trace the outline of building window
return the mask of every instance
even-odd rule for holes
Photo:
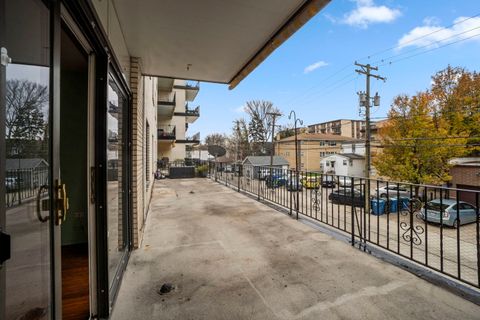
[[[325,146],[325,141],[320,141],[320,146]]]
[[[347,160],[343,160],[343,165],[346,166],[347,164]]]
[[[302,150],[301,154],[302,158],[304,156],[304,152]]]
[[[301,163],[301,168],[304,168],[304,163]]]
[[[328,144],[330,146],[336,146],[336,142],[334,141],[329,141]]]
[[[320,157],[325,157],[325,152],[320,152]]]

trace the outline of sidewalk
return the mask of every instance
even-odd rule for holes
[[[132,253],[112,316],[113,320],[134,319],[370,319],[478,319],[480,307],[429,283],[405,271],[372,257],[230,189],[205,179],[157,180],[141,248]],[[175,287],[172,292],[161,295],[157,293],[164,283],[172,283]]]

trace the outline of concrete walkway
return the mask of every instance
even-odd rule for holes
[[[223,319],[227,320],[246,319],[479,319],[480,307],[429,283],[409,273],[375,258],[232,190],[206,179],[157,180],[141,248],[132,253],[113,312],[112,320],[151,319]],[[175,284],[175,290],[161,296],[157,292],[165,282]]]

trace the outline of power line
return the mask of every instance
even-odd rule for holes
[[[390,61],[379,66],[393,65],[392,64],[405,60],[424,54],[430,52],[449,46],[460,42],[464,41],[480,36],[480,33],[469,37],[460,39],[456,41],[451,42],[444,45],[427,50],[402,58],[400,58],[396,60]]]
[[[409,50],[398,54],[393,55],[389,57],[380,59],[374,62],[375,63],[385,62],[385,60],[387,60],[404,55],[420,50],[426,48],[431,47],[432,45],[444,42],[447,40],[458,37],[458,36],[471,32],[475,30],[480,29],[480,26],[478,26],[473,28],[462,32],[454,34],[448,37],[430,43],[425,45],[420,46],[414,49]]]
[[[436,30],[416,38],[410,40],[404,43],[403,45],[414,42],[432,35],[445,30],[459,24],[477,17],[480,16],[480,13],[478,13],[474,15],[465,19],[458,21],[449,25],[445,27],[440,27],[440,28]],[[396,45],[389,48],[385,49],[379,51],[359,59],[358,60],[370,59],[370,58],[386,52],[398,49],[402,48],[401,47],[400,45]]]

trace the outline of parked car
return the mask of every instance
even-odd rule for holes
[[[335,188],[336,185],[335,178],[334,176],[330,176],[324,175],[322,179],[321,186],[327,188]]]
[[[412,194],[410,191],[410,187],[411,186],[399,184],[401,185],[394,184],[390,184],[390,185],[379,188],[375,190],[375,194],[378,194],[381,198],[394,197],[400,196],[401,197],[406,197],[411,198]]]
[[[352,204],[357,207],[364,207],[365,202],[365,198],[363,194],[359,191],[357,190],[353,190],[354,194],[352,199],[352,190],[350,189],[341,189],[339,190],[334,190],[330,193],[328,199],[333,202],[331,203],[349,205],[351,206]]]
[[[268,175],[265,177],[265,181],[267,188],[277,188],[283,186],[287,184],[287,177],[283,175]]]
[[[304,187],[308,189],[319,189],[321,184],[321,178],[319,177],[312,176],[308,176],[301,179],[301,183],[303,186]]]
[[[5,180],[5,187],[7,192],[15,190],[18,188],[18,182],[16,177],[6,177]]]
[[[271,169],[267,168],[259,168],[258,171],[258,176],[259,180],[265,180],[267,176],[271,175],[270,174]]]
[[[286,188],[288,191],[302,191],[303,189],[303,187],[301,181],[295,177],[288,177],[287,181]]]
[[[430,201],[420,210],[419,217],[426,221],[440,224],[441,222],[445,225],[456,228],[460,225],[476,222],[477,218],[477,208],[472,204],[462,201],[458,201],[454,199],[435,199]],[[459,215],[459,219],[457,219],[457,210]]]

